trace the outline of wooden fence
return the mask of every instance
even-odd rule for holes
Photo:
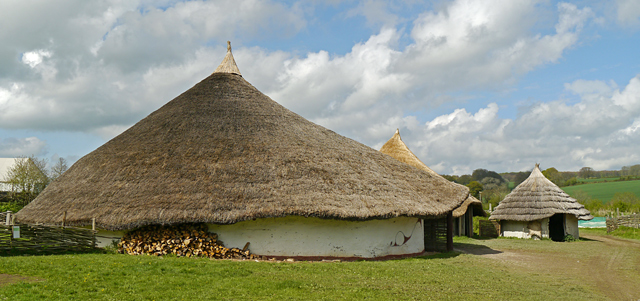
[[[614,218],[607,218],[606,223],[607,228],[607,232],[615,231],[618,227],[623,226],[636,228],[640,228],[640,214],[633,214],[631,215],[621,216]]]
[[[500,233],[500,225],[499,223],[495,221],[485,220],[479,220],[479,236],[484,237],[491,237],[495,238],[499,237]]]
[[[68,251],[82,252],[95,249],[96,243],[95,231],[90,229],[69,227],[55,226],[20,224],[13,224],[10,214],[4,213],[0,217],[5,219],[4,223],[0,225],[0,253],[8,253],[12,252],[23,253],[52,253]]]
[[[424,219],[424,235],[425,251],[447,251],[447,225],[446,218],[441,218],[439,219]]]

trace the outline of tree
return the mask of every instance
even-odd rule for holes
[[[553,167],[552,167],[542,171],[543,175],[552,182],[558,186],[564,186],[565,181],[562,175],[558,170]]]
[[[460,184],[465,185],[469,184],[472,180],[472,177],[469,175],[463,175],[459,177],[458,178],[456,182]]]
[[[505,182],[504,178],[499,174],[498,173],[493,171],[489,171],[485,169],[478,169],[474,170],[471,176],[473,180],[477,181],[481,181],[487,177],[496,179],[501,182]]]
[[[29,157],[20,157],[16,159],[14,164],[8,169],[5,182],[11,186],[11,198],[22,205],[25,205],[32,201],[48,184],[50,180],[47,174],[46,167],[46,160],[37,158],[34,156]]]
[[[64,158],[60,157],[59,157],[55,164],[51,167],[51,177],[50,175],[51,181],[52,181],[56,179],[64,173],[68,168],[67,162]]]
[[[483,189],[483,187],[481,183],[477,181],[471,181],[470,183],[466,185],[469,188],[470,192],[471,195],[479,199],[479,194]]]
[[[522,183],[522,182],[528,178],[531,172],[517,172],[514,178],[514,187],[516,187]]]
[[[593,177],[595,173],[593,169],[590,167],[582,167],[579,172],[579,176],[582,178],[588,178]]]

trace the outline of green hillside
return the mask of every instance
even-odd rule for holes
[[[573,186],[562,187],[563,190],[572,196],[575,196],[575,193],[579,191],[583,191],[593,199],[597,199],[602,201],[605,203],[611,200],[615,193],[630,192],[634,193],[636,196],[640,197],[640,180],[635,180],[631,181],[625,181],[613,182],[599,183],[585,184]]]

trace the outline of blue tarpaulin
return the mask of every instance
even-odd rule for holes
[[[606,228],[606,217],[595,217],[591,220],[587,221],[583,220],[579,220],[578,223],[579,228]]]

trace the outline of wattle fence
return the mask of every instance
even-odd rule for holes
[[[14,224],[10,213],[0,213],[0,221],[4,219],[4,223],[0,225],[0,254],[19,253],[50,253],[65,252],[69,251],[74,252],[83,252],[95,249],[96,243],[95,231],[90,229],[69,227],[55,226],[20,224]]]
[[[616,218],[607,218],[606,223],[607,228],[607,232],[611,232],[617,229],[618,227],[623,226],[635,228],[640,228],[640,214],[631,214],[633,215],[620,216]]]

